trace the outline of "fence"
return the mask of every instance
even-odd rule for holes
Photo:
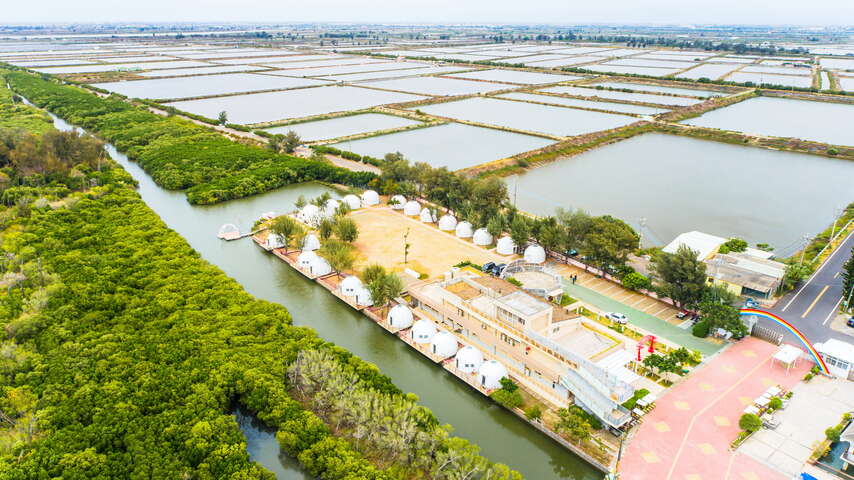
[[[751,335],[776,345],[781,345],[783,338],[783,334],[776,331],[770,328],[763,326],[758,325],[754,325],[751,331]]]

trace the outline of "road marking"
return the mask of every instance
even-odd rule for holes
[[[836,304],[822,324],[822,325],[826,325],[826,324],[838,311],[838,309],[842,301],[842,297],[841,296],[839,300]]]
[[[802,286],[790,300],[781,310],[783,313],[789,307],[804,289],[814,278],[830,261],[839,251],[846,250],[843,246],[854,233],[853,230],[837,247],[837,248],[821,265],[810,277]]]
[[[829,288],[829,285],[825,285],[823,289],[821,291],[816,297],[806,310],[801,317],[801,318],[805,318],[813,308],[819,300],[825,293]]]
[[[838,278],[841,272],[837,272],[834,276],[833,278],[835,279]]]

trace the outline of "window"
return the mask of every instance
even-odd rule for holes
[[[515,339],[503,333],[500,336],[501,340],[515,347],[518,343]]]
[[[465,317],[465,311],[459,308],[458,309],[458,316],[459,316],[463,318]]]

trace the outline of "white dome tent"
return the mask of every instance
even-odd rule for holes
[[[401,329],[410,327],[413,323],[413,315],[411,310],[405,305],[399,304],[391,308],[388,314],[387,319],[389,325],[394,328],[399,328]]]
[[[362,287],[356,291],[355,299],[358,306],[372,306],[373,302],[372,297],[369,291],[366,288]]]
[[[311,272],[311,267],[316,263],[318,258],[317,254],[314,251],[303,251],[298,255],[297,260],[297,264],[300,269]]]
[[[460,238],[471,238],[473,235],[473,229],[472,224],[466,221],[458,223],[455,229],[455,235]]]
[[[456,337],[452,333],[443,330],[434,335],[430,343],[432,353],[443,358],[447,358],[453,356],[458,351],[458,345]]]
[[[486,228],[479,228],[474,232],[473,237],[473,241],[476,245],[483,246],[487,246],[492,244],[493,238]]]
[[[321,216],[321,212],[320,208],[315,205],[311,204],[307,204],[302,208],[298,214],[298,218],[305,223],[312,225],[316,225],[319,220]]]
[[[362,207],[362,201],[357,196],[352,194],[349,194],[343,197],[342,202],[347,205],[352,210],[356,210]]]
[[[367,206],[371,206],[379,204],[379,196],[377,192],[373,190],[367,190],[362,193],[361,200],[363,204]]]
[[[457,225],[457,220],[453,215],[447,214],[442,216],[439,220],[438,225],[439,229],[445,231],[454,231]]]
[[[323,213],[326,217],[333,217],[341,203],[335,199],[330,199],[326,201],[324,206]]]
[[[507,377],[507,369],[503,364],[495,360],[491,360],[484,363],[479,367],[478,372],[480,383],[484,388],[491,389],[496,389],[501,387],[500,379]]]
[[[317,255],[312,262],[309,267],[309,273],[314,275],[321,276],[326,275],[332,272],[332,269],[328,262],[323,258]]]
[[[361,280],[357,277],[352,275],[345,278],[340,282],[339,286],[339,290],[343,295],[348,296],[355,296],[358,292],[363,286]]]
[[[465,373],[473,373],[477,371],[483,362],[483,356],[479,349],[472,346],[465,346],[457,352],[455,359],[455,365],[457,369]]]
[[[391,205],[391,208],[395,210],[402,210],[407,201],[403,195],[393,195],[389,201],[389,205]]]
[[[420,214],[421,208],[420,204],[414,200],[409,200],[404,206],[404,214],[408,216],[416,216]]]
[[[424,223],[436,223],[436,217],[430,209],[424,206],[420,213],[420,221]]]
[[[545,251],[543,247],[537,244],[532,244],[527,247],[524,252],[524,258],[525,262],[533,264],[540,264],[544,263],[546,259],[546,255]]]
[[[317,236],[313,233],[309,233],[304,237],[302,249],[304,251],[314,251],[320,249],[320,242]]]
[[[506,236],[499,239],[497,243],[496,252],[501,255],[511,255],[515,253],[516,246],[514,242],[510,236]]]
[[[266,248],[271,249],[276,249],[286,247],[280,235],[270,232],[267,237],[265,243]]]
[[[221,239],[229,240],[239,238],[240,234],[237,226],[233,224],[224,224],[219,229],[217,237]]]
[[[411,330],[412,338],[416,343],[423,344],[429,344],[436,332],[436,327],[430,320],[422,319],[414,323]]]

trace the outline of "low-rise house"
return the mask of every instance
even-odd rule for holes
[[[412,305],[422,317],[431,319],[440,326],[455,333],[460,339],[503,363],[515,378],[559,407],[565,407],[572,398],[576,404],[600,418],[604,424],[614,429],[622,428],[631,418],[631,414],[620,405],[634,394],[635,388],[630,382],[640,379],[622,365],[599,366],[596,361],[622,349],[622,343],[600,331],[596,326],[575,312],[546,301],[504,280],[492,277],[456,273],[443,279],[412,286],[409,290]]]
[[[817,343],[815,347],[822,357],[825,363],[832,374],[838,377],[854,380],[854,345],[846,342],[835,339],[829,339],[822,343]]]

